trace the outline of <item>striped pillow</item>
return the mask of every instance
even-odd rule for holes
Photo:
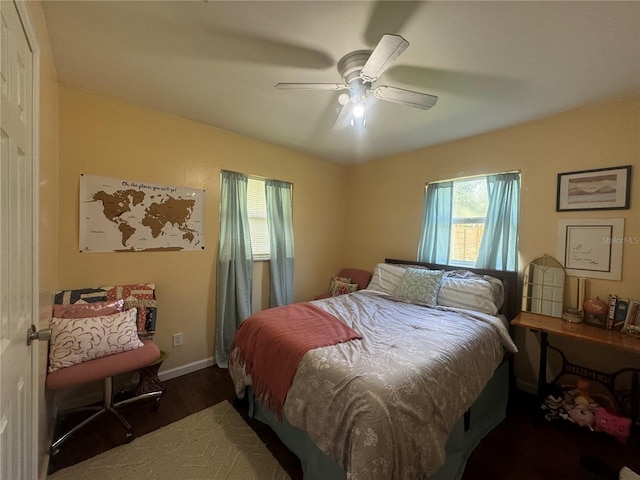
[[[384,263],[380,263],[376,265],[371,281],[365,290],[373,290],[393,295],[400,284],[407,268],[397,265]]]
[[[453,275],[446,275],[442,280],[438,294],[437,305],[446,306],[466,309],[494,315],[498,312],[498,307],[493,283],[479,276],[472,274],[474,276],[460,277]]]

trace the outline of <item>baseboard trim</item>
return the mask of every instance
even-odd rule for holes
[[[103,399],[103,384],[100,382],[95,382],[95,389],[88,391],[80,386],[81,392],[70,389],[62,393],[60,397],[56,399],[55,405],[61,413],[70,409],[99,402]],[[162,381],[168,380],[177,377],[214,365],[215,363],[214,357],[210,357],[195,362],[170,369],[158,372],[158,378]],[[119,376],[115,384],[126,391],[136,387],[136,371]]]
[[[166,370],[160,370],[158,373],[158,378],[162,381],[168,380],[174,378],[194,372],[198,370],[206,368],[215,365],[214,357],[209,357],[204,359],[184,365],[170,369]]]
[[[537,394],[537,384],[516,379],[516,387],[517,389],[527,393],[533,394]]]

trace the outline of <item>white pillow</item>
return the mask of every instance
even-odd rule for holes
[[[372,278],[366,290],[373,290],[393,295],[400,284],[405,272],[406,268],[398,265],[383,263],[378,263],[374,269]]]
[[[495,286],[493,282],[471,272],[467,276],[447,275],[442,279],[437,301],[437,305],[461,308],[486,313],[492,315],[496,315],[498,309]]]
[[[491,283],[493,290],[493,296],[494,302],[498,310],[503,306],[504,302],[504,286],[501,280],[497,278],[487,275],[483,275],[483,278]]]
[[[90,360],[135,349],[144,346],[138,337],[136,323],[137,308],[132,308],[123,312],[116,313],[112,315],[73,319],[53,317],[50,321],[52,332],[50,344],[48,373],[51,373],[59,369]]]
[[[444,270],[433,270],[413,268],[407,268],[400,284],[394,294],[394,299],[407,303],[431,306],[436,305],[441,281],[444,274]]]

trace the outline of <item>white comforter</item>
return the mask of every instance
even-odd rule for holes
[[[397,302],[384,295],[369,290],[312,302],[340,319],[362,335],[363,339],[308,351],[300,362],[284,405],[284,413],[291,424],[306,431],[319,448],[345,468],[349,480],[418,480],[434,473],[444,462],[444,449],[450,430],[479,395],[503,358],[505,351],[515,352],[516,348],[502,319],[484,314],[446,307],[427,307]],[[242,371],[231,372],[239,396],[251,379]]]

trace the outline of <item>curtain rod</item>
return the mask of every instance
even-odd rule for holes
[[[448,179],[426,182],[425,185],[436,183],[440,183],[458,181],[463,181],[470,180],[475,178],[486,177],[493,175],[512,173],[521,173],[521,170],[512,170],[510,171],[501,172],[497,173],[481,174],[467,176]]]

